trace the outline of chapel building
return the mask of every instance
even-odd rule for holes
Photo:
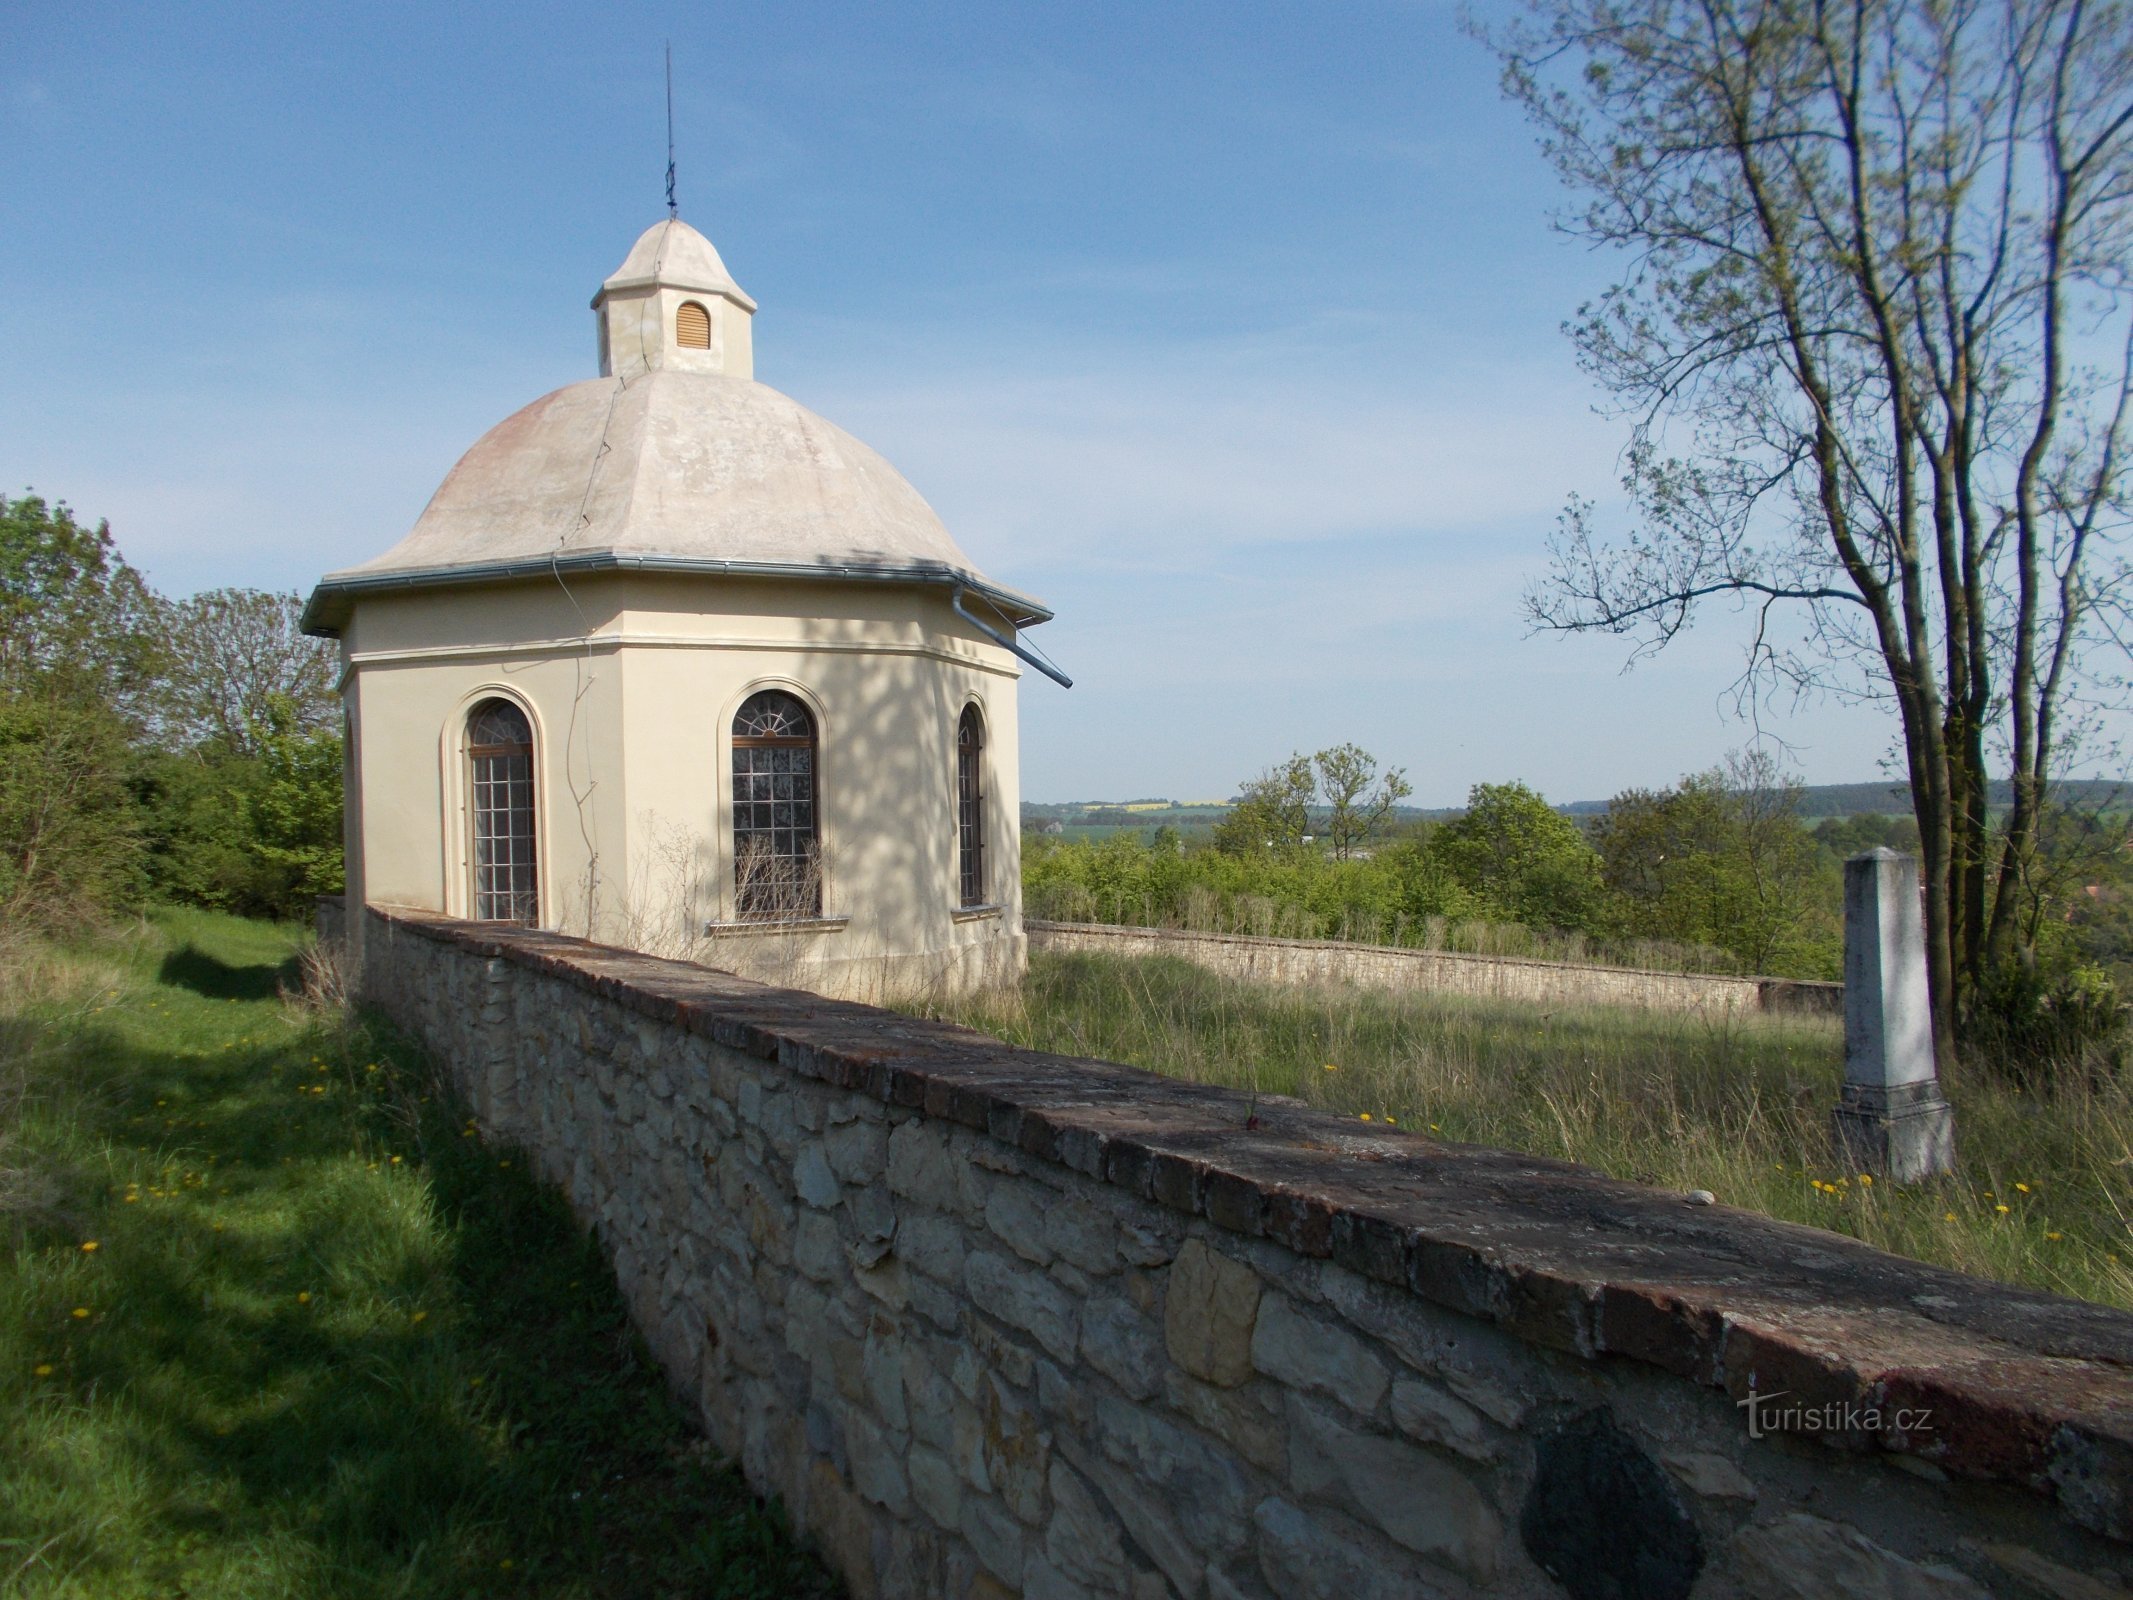
[[[561,387],[496,425],[459,460],[406,538],[380,557],[324,576],[305,609],[306,631],[340,640],[345,726],[348,905],[399,904],[478,920],[533,925],[862,1000],[967,990],[1014,976],[1026,960],[1020,912],[1017,678],[1029,654],[1017,635],[1051,615],[1041,604],[978,573],[925,500],[880,455],[753,376],[752,300],[698,231],[672,218],[647,229],[593,300],[601,376]]]

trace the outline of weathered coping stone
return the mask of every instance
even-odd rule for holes
[[[1228,976],[1266,982],[1329,983],[1550,1004],[1591,1004],[1698,1013],[1731,1010],[1787,1015],[1840,1017],[1843,1010],[1843,984],[1809,980],[1671,972],[1331,940],[1293,939],[1121,925],[1067,923],[1025,919],[1031,949],[1067,953],[1174,956]]]
[[[1439,1367],[1442,1389],[1417,1378],[1433,1359],[1404,1345],[1417,1299],[1538,1366],[1567,1365],[1646,1405],[1702,1394],[1738,1428],[1722,1398],[1787,1396],[1776,1426],[1802,1429],[1741,1458],[1767,1487],[1754,1524],[1729,1523],[1724,1568],[1754,1593],[1790,1593],[1775,1576],[1793,1549],[1910,1569],[1865,1532],[1770,1502],[1766,1467],[1827,1482],[1840,1520],[1863,1490],[1844,1463],[1902,1464],[1862,1492],[1883,1538],[1932,1501],[1938,1524],[2043,1563],[2133,1569],[2133,1316],[1906,1261],[1832,1234],[1613,1180],[1576,1164],[1445,1142],[1103,1062],[1022,1051],[978,1033],[554,935],[373,906],[365,941],[375,1000],[426,1018],[477,1098],[515,1072],[578,1074],[555,1115],[617,1107],[605,1144],[655,1205],[634,1234],[722,1205],[794,1273],[783,1290],[784,1343],[840,1388],[805,1405],[809,1526],[863,1553],[870,1516],[932,1517],[991,1573],[1034,1594],[1105,1592],[1108,1577],[1060,1587],[1077,1558],[1111,1572],[1067,1530],[1101,1498],[1133,1545],[1183,1594],[1245,1593],[1216,1581],[1247,1535],[1274,1593],[1385,1594],[1359,1525],[1459,1580],[1538,1593],[1503,1530],[1572,1561],[1607,1529],[1521,1525],[1517,1483],[1542,1484],[1550,1463],[1629,1448],[1504,1374]],[[1736,1449],[1711,1430],[1619,1481],[1630,1515],[1666,1524],[1675,1480],[1710,1504],[1757,1509],[1758,1483],[1708,1449]],[[783,1190],[706,1187],[648,1109],[661,1097],[774,1153]],[[913,1366],[879,1386],[866,1339],[947,1294],[974,1364],[949,1375],[959,1400]],[[681,1304],[641,1257],[617,1264],[647,1337],[672,1344]],[[690,1038],[765,1068],[695,1089],[682,1062]],[[723,1350],[775,1388],[781,1352],[732,1327]],[[505,1062],[512,1016],[547,1029],[515,1067]],[[818,1312],[838,1297],[879,1309],[840,1329]],[[1411,1463],[1401,1484],[1356,1465],[1365,1458]],[[1899,1410],[1931,1407],[1932,1431],[1899,1432]],[[1051,1506],[1053,1540],[1019,1533]],[[952,1161],[928,1126],[961,1129]],[[1938,1565],[1961,1594],[1987,1592]],[[1042,1177],[1040,1205],[1013,1187]]]

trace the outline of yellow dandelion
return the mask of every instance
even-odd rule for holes
[[[2027,1194],[2031,1192],[2029,1186],[2025,1183],[2018,1182],[2015,1186],[2016,1191],[2023,1194]]]
[[[403,1158],[399,1155],[393,1155],[390,1159],[390,1164],[397,1165],[402,1163]]]
[[[71,1316],[75,1319],[87,1319],[91,1314],[89,1308],[79,1306],[72,1309]]]
[[[1439,1131],[1439,1126],[1433,1123],[1429,1125],[1429,1129],[1434,1132]]]
[[[1369,1122],[1373,1120],[1370,1113],[1364,1112],[1359,1114],[1360,1121]]]
[[[1944,1214],[1944,1221],[1953,1222],[1957,1220],[1956,1212],[1950,1211]]]
[[[2062,1239],[2063,1235],[2057,1231],[2048,1231],[2045,1236],[2048,1241],[2058,1242]]]
[[[1995,1212],[1999,1214],[2008,1214],[2009,1208],[2005,1203],[1995,1205]]]
[[[309,1291],[302,1291],[297,1296],[298,1304],[308,1304],[312,1297]]]
[[[412,1323],[420,1323],[426,1319],[427,1315],[426,1310],[417,1310],[412,1314],[410,1319]]]
[[[1858,1174],[1858,1180],[1861,1185],[1870,1187],[1874,1181],[1871,1174],[1865,1173]]]
[[[1339,1070],[1336,1064],[1330,1062],[1323,1064],[1322,1070],[1329,1072],[1333,1072]]]
[[[34,1375],[41,1378],[51,1376],[55,1369],[51,1363],[39,1363],[33,1370]]]
[[[477,1388],[481,1386],[484,1380],[481,1377],[477,1376],[469,1379],[469,1388]]]
[[[84,1253],[94,1253],[99,1247],[99,1242],[94,1240],[83,1242],[80,1246],[80,1250]]]
[[[1397,1119],[1388,1113],[1384,1119],[1388,1124],[1392,1124],[1396,1125]]]

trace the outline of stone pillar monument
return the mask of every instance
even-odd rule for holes
[[[1906,1183],[1953,1169],[1955,1155],[1953,1114],[1938,1085],[1916,859],[1879,847],[1845,862],[1845,1079],[1833,1123],[1840,1152],[1850,1167]]]

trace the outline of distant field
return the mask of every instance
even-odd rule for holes
[[[1841,1076],[1842,1028],[1833,1020],[1758,1017],[1714,1019],[1624,1009],[1544,1007],[1450,997],[1256,985],[1219,977],[1177,960],[1036,954],[1018,992],[950,1007],[943,1014],[1025,1047],[1124,1062],[1182,1078],[1283,1095],[1439,1139],[1486,1144],[1583,1161],[1620,1177],[1680,1190],[1711,1189],[1722,1202],[1855,1236],[1887,1250],[1966,1271],[2133,1309],[2133,1094],[2124,1086],[2039,1099],[1977,1077],[1951,1083],[1962,1161],[1959,1175],[1904,1189],[1876,1183],[1835,1163],[1828,1124]]]

